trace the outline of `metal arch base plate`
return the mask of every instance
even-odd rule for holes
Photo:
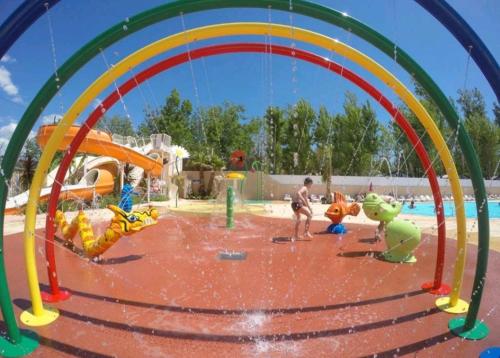
[[[41,315],[34,315],[31,309],[23,311],[20,316],[20,319],[22,323],[28,326],[44,326],[49,324],[55,321],[59,316],[59,311],[55,308],[45,306]]]
[[[0,337],[0,356],[5,357],[19,357],[27,355],[33,352],[39,345],[39,337],[35,332],[27,330],[21,330],[21,341],[14,344],[4,337]]]

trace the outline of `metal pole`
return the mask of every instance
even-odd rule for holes
[[[149,173],[148,172],[147,179],[147,201],[149,204],[150,200],[150,194],[151,182],[151,178]]]
[[[124,183],[124,168],[122,164],[121,163],[119,167],[120,173],[120,193],[123,189]]]

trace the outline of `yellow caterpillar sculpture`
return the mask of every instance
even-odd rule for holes
[[[68,224],[63,211],[57,211],[55,217],[56,225],[61,228],[64,239],[73,244],[73,239],[78,231],[82,241],[82,247],[85,253],[89,258],[93,258],[102,254],[118,241],[121,237],[131,235],[157,223],[158,213],[157,209],[151,208],[145,211],[133,211],[128,213],[116,206],[112,205],[106,207],[115,213],[110,224],[102,235],[95,239],[91,224],[84,212],[80,211],[76,217]]]

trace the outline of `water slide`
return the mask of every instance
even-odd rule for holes
[[[113,142],[111,136],[103,131],[91,130],[87,135],[79,147],[78,152],[115,158],[121,162],[128,163],[143,168],[145,172],[157,176],[161,175],[163,165],[161,160],[158,156],[153,158],[145,155],[146,151],[140,148],[133,148]],[[41,127],[38,132],[37,139],[38,144],[42,147],[46,145],[51,135],[57,126],[55,125],[46,125]],[[64,138],[59,144],[59,150],[66,151],[80,128],[79,126],[71,126],[66,132]]]
[[[129,163],[134,166],[131,174],[134,179],[132,185],[137,186],[142,178],[144,172],[157,176],[161,175],[162,165],[161,157],[153,152],[150,156],[145,155],[151,148],[134,148],[112,142],[112,137],[106,133],[92,129],[80,146],[78,152],[101,156],[87,158],[84,165],[88,171],[76,185],[63,185],[61,192],[61,200],[78,199],[91,200],[95,194],[105,195],[113,191],[115,178],[117,174],[119,161]],[[20,209],[27,203],[29,195],[27,191],[8,199],[5,212],[6,215],[19,213]],[[41,126],[37,135],[37,143],[43,148],[50,137],[56,126],[52,125]],[[41,189],[40,200],[46,201],[50,195],[57,167],[47,175],[46,187]],[[80,128],[72,125],[59,145],[59,150],[66,150]],[[78,166],[78,162],[73,165]]]
[[[114,179],[118,172],[118,167],[119,163],[116,159],[108,157],[92,157],[79,160],[85,160],[84,165],[88,170],[78,183],[73,185],[63,185],[61,193],[61,199],[63,200],[78,199],[91,200],[95,194],[105,195],[113,191],[114,183]],[[29,195],[29,190],[8,199],[5,212],[6,215],[11,215],[19,213],[21,208],[27,203]],[[47,177],[47,186],[42,188],[40,196],[42,201],[46,201],[50,195],[56,172],[58,168],[57,166]]]

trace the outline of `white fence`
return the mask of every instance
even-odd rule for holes
[[[383,194],[392,194],[398,196],[433,195],[427,178],[393,177],[369,177],[347,176],[333,176],[331,189],[334,191],[339,191],[352,196],[367,192],[371,184],[374,191]],[[247,177],[244,184],[244,196],[248,199],[257,199],[258,193],[263,193],[263,199],[270,200],[281,200],[287,194],[292,194],[301,185],[307,176],[303,175],[270,175],[262,174],[262,182],[258,178],[259,172],[254,173],[247,173]],[[320,195],[324,195],[326,191],[326,184],[322,180],[320,176],[309,176],[313,181],[313,186],[310,194]],[[485,180],[486,191],[490,195],[500,195],[500,180]],[[452,194],[450,184],[448,180],[440,177],[438,180],[442,195],[450,196]],[[184,172],[184,174],[189,180],[193,180],[193,189],[195,192],[200,183],[199,172]],[[460,181],[463,189],[464,195],[474,195],[471,180],[464,179]],[[207,186],[210,178],[210,172],[205,172],[205,186]],[[261,188],[256,187],[261,184]]]
[[[369,177],[347,176],[332,176],[332,191],[340,191],[346,194],[354,195],[368,191],[371,185],[376,192],[386,194],[393,194],[397,196],[433,195],[427,178],[397,177]],[[264,186],[265,196],[269,198],[271,195],[275,198],[281,198],[287,193],[293,192],[303,181],[306,176],[290,175],[265,175],[266,184]],[[326,184],[322,180],[320,176],[309,176],[313,181],[312,194],[323,195],[326,190]],[[500,180],[485,180],[485,186],[488,194],[500,195]],[[439,178],[438,181],[442,195],[452,195],[451,188],[449,180],[444,178]],[[472,195],[474,194],[471,180],[463,178],[460,182],[465,195]],[[267,190],[268,187],[271,191]]]

